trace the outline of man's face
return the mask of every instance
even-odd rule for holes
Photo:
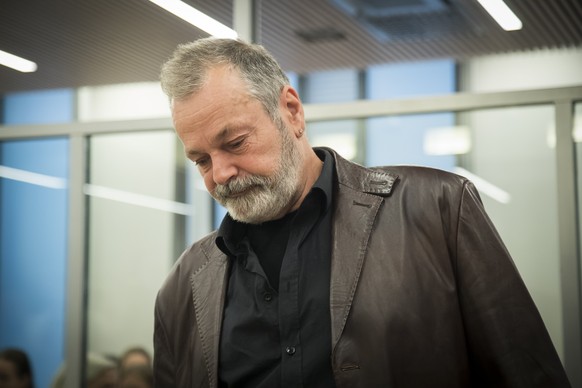
[[[184,145],[188,157],[197,164],[206,186],[211,195],[226,208],[234,219],[255,224],[282,217],[289,211],[300,195],[298,186],[301,157],[290,130],[281,119],[278,125],[273,122],[259,101],[248,96],[246,86],[237,73],[226,68],[210,69],[208,82],[201,91],[182,101],[176,101],[172,108],[174,123],[177,133]]]

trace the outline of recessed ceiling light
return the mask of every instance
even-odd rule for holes
[[[23,72],[35,72],[37,69],[37,65],[36,63],[17,56],[4,51],[0,50],[0,65],[6,66],[18,71]]]
[[[211,35],[218,38],[225,38],[236,39],[239,35],[232,29],[203,13],[180,0],[149,0],[153,3]]]
[[[503,29],[507,31],[520,30],[522,27],[522,22],[509,7],[505,4],[503,0],[477,0],[483,7]]]

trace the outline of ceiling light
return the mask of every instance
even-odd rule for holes
[[[477,0],[493,18],[503,29],[507,31],[520,30],[522,27],[522,22],[504,2],[503,0]]]
[[[35,72],[37,69],[37,64],[33,62],[17,56],[4,51],[0,50],[0,65],[6,66],[18,71],[23,72]]]
[[[218,38],[226,38],[235,39],[239,36],[234,30],[201,12],[180,0],[149,0],[153,3],[211,35]]]

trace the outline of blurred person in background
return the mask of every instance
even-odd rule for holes
[[[120,370],[120,374],[118,386],[117,388],[153,388],[153,368],[149,365],[133,365]]]
[[[34,388],[34,382],[31,364],[27,355],[24,351],[14,348],[8,348],[0,351],[0,388]]]
[[[126,369],[130,367],[137,366],[145,366],[152,367],[152,358],[149,352],[145,348],[138,346],[135,347],[132,347],[123,352],[119,360],[120,369]]]
[[[83,386],[85,388],[117,388],[118,378],[118,368],[116,363],[109,358],[100,354],[94,353],[89,353],[86,358],[85,373],[85,382]],[[54,378],[51,388],[65,388],[65,378],[67,371],[66,361],[60,368]]]

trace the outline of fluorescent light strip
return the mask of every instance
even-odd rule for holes
[[[455,167],[454,172],[460,175],[465,177],[474,183],[475,186],[479,191],[493,199],[503,204],[508,204],[511,200],[511,195],[507,192],[498,187],[482,178],[460,167]]]
[[[17,181],[31,184],[54,189],[65,189],[67,186],[67,179],[56,177],[43,174],[34,173],[29,171],[18,169],[0,165],[0,177]]]
[[[84,193],[87,195],[104,199],[107,199],[132,205],[140,206],[172,213],[189,216],[194,214],[194,209],[191,205],[179,202],[162,199],[111,188],[90,184],[84,184]]]
[[[503,0],[477,0],[483,7],[503,29],[507,31],[520,30],[522,27],[522,22],[504,2]]]
[[[187,4],[179,0],[149,0],[153,3],[211,35],[218,38],[226,38],[235,39],[239,36],[234,30],[230,28],[201,12]]]
[[[0,50],[0,65],[8,67],[18,71],[27,73],[30,72],[35,72],[37,69],[37,64],[33,62],[17,56],[4,51]]]
[[[83,190],[86,195],[112,200],[124,203],[168,212],[187,216],[193,214],[194,210],[192,206],[188,204],[158,198],[129,192],[91,184],[85,184]],[[26,170],[17,169],[0,165],[0,178],[3,178],[53,189],[63,189],[67,188],[67,181],[66,179],[43,174],[34,173]]]

